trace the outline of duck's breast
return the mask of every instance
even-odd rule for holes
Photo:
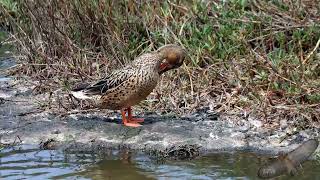
[[[119,109],[124,108],[138,104],[138,103],[146,98],[153,90],[156,86],[159,79],[159,74],[146,71],[147,72],[141,71],[132,76],[126,81],[124,82],[119,86],[115,88],[109,90],[105,95],[101,97],[100,103],[102,108],[111,109]]]
[[[156,86],[159,80],[159,74],[151,71],[152,72],[145,71],[147,72],[143,72],[139,73],[139,75],[137,79],[137,82],[135,90],[131,95],[128,100],[129,102],[128,101],[129,106],[134,105],[147,98],[147,97],[153,90]]]

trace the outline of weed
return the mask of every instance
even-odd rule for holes
[[[181,69],[166,73],[156,91],[163,95],[159,102],[147,106],[152,109],[172,110],[177,113],[184,113],[193,111],[202,106],[210,106],[219,112],[230,113],[252,109],[252,113],[265,118],[266,122],[275,121],[282,117],[298,119],[297,114],[311,122],[319,122],[320,91],[319,82],[319,53],[320,33],[319,29],[320,15],[319,1],[296,1],[281,0],[265,1],[245,0],[219,1],[181,1],[177,0],[165,1],[135,1],[131,0],[121,1],[87,1],[75,0],[65,1],[33,0],[20,0],[15,3],[16,18],[10,18],[9,13],[5,13],[13,29],[13,34],[17,42],[16,46],[23,57],[20,61],[23,65],[19,72],[55,86],[67,88],[71,85],[83,81],[92,81],[102,77],[114,68],[120,67],[145,51],[154,50],[163,44],[172,43],[179,44],[187,49],[190,58]],[[8,12],[9,7],[1,7]],[[274,114],[282,114],[275,118]]]

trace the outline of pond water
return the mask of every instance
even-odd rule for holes
[[[12,46],[8,44],[6,44],[2,43],[5,41],[8,36],[6,32],[0,28],[0,81],[4,81],[8,79],[9,78],[6,78],[3,72],[4,72],[4,70],[15,65],[15,61],[13,57],[12,56],[13,47]]]
[[[131,153],[127,151],[112,151],[106,152],[102,156],[95,153],[69,153],[56,150],[39,150],[38,146],[26,145],[3,148],[0,154],[1,161],[0,170],[0,179],[95,179],[99,180],[106,179],[134,180],[149,179],[258,179],[256,175],[259,167],[266,159],[257,156],[253,154],[213,154],[201,157],[191,160],[174,160],[158,161],[148,155],[141,153]],[[303,164],[303,170],[300,170],[299,175],[294,177],[288,176],[282,176],[276,179],[320,179],[319,164],[314,161],[309,161]]]

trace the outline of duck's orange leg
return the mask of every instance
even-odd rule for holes
[[[126,113],[125,109],[121,109],[122,121],[125,126],[133,127],[137,127],[142,126],[137,122],[133,122],[129,120],[130,119],[126,117]]]
[[[128,114],[128,118],[129,122],[134,122],[139,123],[140,122],[144,122],[144,119],[142,118],[133,118],[132,114],[132,110],[131,107],[129,107],[127,108]]]

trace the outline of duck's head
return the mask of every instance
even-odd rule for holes
[[[169,70],[177,68],[181,66],[186,56],[186,51],[181,47],[177,45],[173,44],[170,44],[163,46],[158,49],[157,52],[160,56],[162,61],[160,64],[159,70],[159,74],[161,74]]]

